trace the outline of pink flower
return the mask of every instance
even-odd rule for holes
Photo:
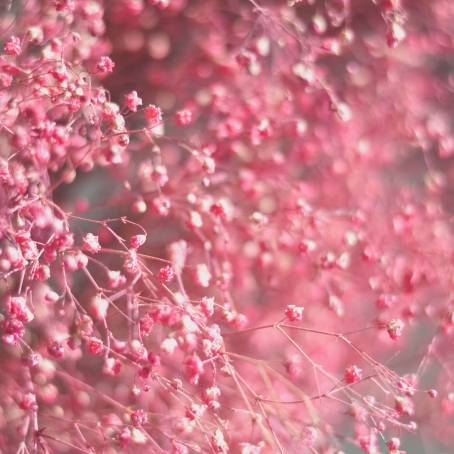
[[[91,233],[87,233],[83,238],[83,249],[88,252],[95,254],[99,253],[101,250],[101,245],[100,247],[98,236],[95,235]]]
[[[127,108],[133,112],[136,112],[138,108],[142,105],[142,100],[138,95],[136,91],[132,91],[126,95],[125,96]]]
[[[15,36],[11,36],[7,41],[4,46],[5,53],[11,56],[16,56],[20,55],[22,51],[21,42],[19,38]]]
[[[304,307],[292,305],[288,305],[285,311],[285,314],[287,318],[291,321],[300,321],[303,319]]]
[[[337,452],[349,443],[371,454],[380,452],[380,443],[396,454],[422,437],[448,453],[454,433],[453,361],[454,305],[453,290],[454,239],[452,195],[454,191],[454,80],[449,59],[454,50],[454,9],[449,1],[249,0],[52,0],[15,2],[7,0],[0,7],[0,23],[4,32],[0,64],[0,336],[2,432],[0,450],[34,452],[39,449],[120,452],[218,453]],[[395,348],[408,326],[423,336],[409,336]]]
[[[102,355],[104,348],[103,342],[99,339],[93,337],[88,340],[87,344],[87,348],[90,353],[97,356]]]
[[[142,234],[138,235],[135,235],[130,238],[130,245],[135,249],[137,249],[145,243],[146,239],[146,235]]]
[[[397,340],[402,336],[404,327],[404,323],[399,319],[393,319],[388,323],[387,327],[387,331],[389,335],[392,340]]]
[[[145,118],[149,127],[153,127],[158,125],[162,120],[162,112],[160,108],[158,106],[154,105],[148,105],[144,110],[144,112]]]
[[[193,115],[191,111],[188,109],[184,109],[179,111],[176,113],[176,119],[178,124],[183,126],[187,126],[190,125],[193,119]]]
[[[163,283],[167,283],[171,282],[174,278],[175,277],[175,273],[171,266],[165,266],[159,270],[157,277],[158,280]]]
[[[112,73],[115,66],[115,63],[107,56],[101,56],[98,61],[96,65],[96,69],[99,73],[104,74]]]
[[[345,370],[344,375],[344,379],[347,384],[353,384],[359,382],[362,378],[362,370],[358,367],[356,365],[352,365]]]
[[[143,409],[138,409],[131,413],[131,421],[134,427],[135,426],[141,426],[147,423],[148,418],[146,414]]]

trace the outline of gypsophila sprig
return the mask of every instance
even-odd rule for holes
[[[453,344],[454,340],[453,256],[454,244],[452,207],[454,140],[452,113],[454,80],[452,70],[454,8],[451,1],[374,0],[367,2],[344,0],[11,0],[0,2],[0,379],[0,451],[7,453],[205,453],[230,454],[381,452],[403,454],[422,444],[426,452],[449,452],[454,431]]]

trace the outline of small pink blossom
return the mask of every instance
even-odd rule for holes
[[[178,124],[183,126],[187,126],[191,124],[193,120],[193,113],[188,109],[184,109],[179,111],[176,113],[176,120]]]
[[[11,56],[16,56],[20,55],[22,51],[21,42],[19,38],[15,36],[11,36],[7,41],[4,46],[5,53]]]
[[[358,366],[354,365],[352,365],[345,370],[344,375],[344,379],[347,384],[353,384],[358,382],[362,380],[363,374],[362,376],[362,371]]]
[[[91,233],[87,233],[83,238],[83,249],[88,252],[95,254],[99,253],[101,249],[99,242],[98,236],[95,235]]]
[[[159,270],[157,277],[159,281],[163,283],[167,283],[171,282],[174,278],[175,277],[175,273],[171,266],[165,266]]]
[[[287,318],[291,321],[300,321],[303,319],[304,307],[300,306],[290,305],[288,305],[285,311],[285,314]]]
[[[146,235],[142,234],[138,235],[135,235],[130,238],[130,245],[135,249],[137,249],[145,243],[146,239]]]
[[[138,96],[137,92],[133,90],[125,96],[126,104],[129,110],[133,112],[137,112],[138,108],[142,105],[142,99]]]
[[[402,336],[404,327],[404,323],[399,319],[393,319],[388,323],[387,327],[387,331],[389,335],[392,340],[397,340]]]
[[[115,63],[107,56],[104,56],[100,57],[96,65],[96,69],[99,73],[104,74],[112,73],[115,66]]]
[[[162,112],[160,108],[158,106],[154,105],[148,105],[144,110],[145,120],[146,118],[147,124],[148,126],[153,127],[158,125],[162,120]]]

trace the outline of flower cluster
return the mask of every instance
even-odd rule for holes
[[[454,127],[451,120],[454,85],[452,67],[454,5],[448,0],[426,2],[323,0],[10,0],[0,6],[0,361],[0,452],[118,453],[125,452],[248,454],[319,452],[329,454],[351,452],[353,445],[367,453],[402,454],[422,437],[430,452],[447,452],[453,435],[454,395],[454,332],[452,194],[454,183]]]

